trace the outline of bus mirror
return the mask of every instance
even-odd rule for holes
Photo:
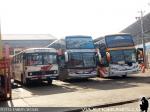
[[[106,52],[106,57],[108,62],[110,62],[110,53],[108,52]]]
[[[65,52],[65,62],[68,62],[68,54],[69,53]]]
[[[102,60],[101,55],[100,53],[99,53],[97,53],[98,57],[98,61],[101,62],[101,58]]]
[[[98,48],[96,49],[97,57],[98,61],[101,62],[101,57],[102,57]]]

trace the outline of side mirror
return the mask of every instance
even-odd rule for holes
[[[102,57],[98,48],[96,50],[97,58],[98,62],[101,62],[101,57]]]
[[[63,53],[65,54],[65,62],[68,62],[68,53],[67,52]]]
[[[110,53],[108,52],[106,52],[106,57],[109,64],[110,62]]]

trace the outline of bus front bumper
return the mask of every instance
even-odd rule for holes
[[[69,78],[93,78],[97,76],[97,72],[92,72],[94,73],[87,74],[83,73],[79,74],[73,73],[68,74]]]
[[[110,75],[111,73],[111,77],[114,73],[114,75],[122,75],[135,74],[139,72],[139,70],[137,69],[133,69],[131,70],[126,70],[122,71],[124,70],[120,71],[116,70],[115,72],[115,70],[111,70]]]
[[[41,75],[31,76],[26,77],[31,80],[45,80],[54,79],[58,79],[58,74],[52,74],[48,75]]]

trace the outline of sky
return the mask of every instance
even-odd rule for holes
[[[0,14],[1,30],[2,34],[50,34],[57,38],[62,38],[68,35],[87,35],[91,36],[95,38],[102,36],[106,34],[117,33],[119,32],[136,21],[136,17],[140,16],[140,12],[139,14],[138,11],[142,10],[144,11],[144,15],[150,12],[150,0],[0,0]]]

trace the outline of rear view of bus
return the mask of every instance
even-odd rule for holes
[[[100,51],[101,57],[101,63],[99,67],[99,72],[100,76],[104,77],[107,76],[127,76],[125,75],[130,74],[138,72],[139,67],[136,59],[136,50],[134,45],[133,38],[130,34],[115,34],[113,35],[107,35],[104,37],[102,37],[101,41],[100,41],[96,43]]]
[[[18,81],[25,85],[27,85],[31,84],[34,80],[39,81],[47,81],[51,84],[53,79],[57,79],[58,75],[58,70],[57,57],[57,53],[55,49],[51,48],[29,48],[31,49],[26,49],[26,50],[18,54],[13,57],[13,62],[12,67],[14,79],[16,81]]]

